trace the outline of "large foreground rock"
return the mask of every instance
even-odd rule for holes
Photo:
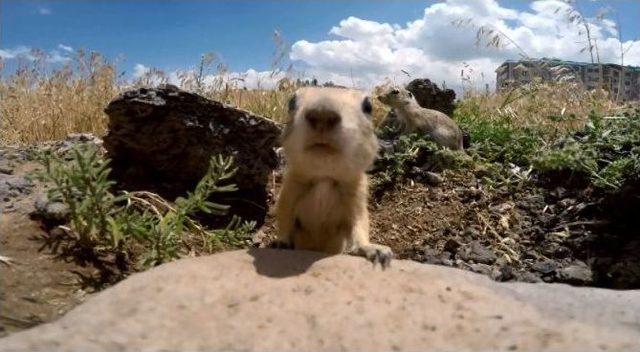
[[[233,252],[179,261],[134,276],[94,297],[59,320],[0,340],[0,351],[168,351],[183,350],[340,351],[376,351],[507,350],[552,351],[640,350],[640,292],[571,287],[567,285],[496,283],[483,276],[460,270],[405,261],[394,261],[390,270],[382,271],[360,258],[345,256],[327,257],[316,253],[272,250],[250,250]]]
[[[278,165],[274,148],[278,142],[280,129],[273,121],[246,111],[181,90],[171,85],[163,85],[157,88],[142,88],[125,92],[110,102],[105,111],[109,116],[108,133],[104,138],[104,146],[112,160],[113,174],[123,188],[153,190],[170,199],[191,191],[207,170],[210,158],[218,154],[233,156],[239,169],[234,180],[241,192],[228,198],[241,199],[230,211],[235,214],[257,214],[258,221],[266,212],[266,187],[271,171]]]

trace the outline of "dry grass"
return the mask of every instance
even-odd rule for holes
[[[43,63],[44,59],[28,63],[21,63],[19,68],[14,73],[0,81],[0,115],[2,119],[0,126],[0,141],[4,144],[26,144],[48,140],[60,139],[72,132],[91,132],[100,134],[105,131],[107,119],[102,110],[107,102],[118,92],[115,80],[114,67],[106,64],[101,56],[95,53],[89,55],[79,52],[74,62],[54,71],[49,72]]]
[[[120,82],[116,76],[115,66],[105,61],[103,57],[96,53],[87,54],[79,50],[73,61],[64,67],[53,69],[47,66],[45,58],[23,62],[15,72],[0,79],[0,144],[28,144],[64,138],[68,133],[87,132],[102,135],[106,132],[107,118],[103,111],[108,102],[123,90],[133,87],[154,85],[167,82],[166,74],[154,68],[146,75],[134,82]],[[605,91],[586,91],[577,85],[569,83],[539,83],[508,91],[490,94],[467,92],[459,105],[456,115],[469,119],[505,122],[517,126],[549,127],[559,132],[574,130],[582,126],[591,112],[603,116],[619,114],[621,107],[613,102]],[[287,102],[291,95],[303,83],[286,79],[281,80],[276,89],[240,89],[240,82],[232,79],[221,79],[205,85],[203,77],[208,62],[205,57],[199,66],[199,75],[191,72],[181,76],[179,86],[212,99],[219,100],[280,122],[287,121]],[[376,99],[372,99],[374,124],[378,124],[390,110]],[[226,73],[225,66],[218,64],[218,75],[223,78]],[[373,89],[372,96],[376,95],[377,90]]]
[[[108,118],[102,109],[120,92],[133,87],[152,86],[167,82],[166,75],[161,71],[153,69],[147,74],[134,82],[117,82],[115,66],[105,61],[103,57],[96,53],[87,54],[79,51],[72,62],[60,68],[54,69],[47,67],[45,57],[35,61],[24,61],[14,73],[0,79],[0,145],[22,145],[63,138],[70,133],[79,132],[87,132],[102,136],[106,131]],[[179,86],[184,89],[196,92],[208,98],[224,102],[253,112],[279,122],[284,122],[287,118],[287,102],[293,93],[302,83],[289,80],[282,80],[276,89],[240,89],[240,82],[229,80],[221,80],[208,85],[196,84],[201,77],[185,76],[180,81]],[[386,115],[388,108],[373,98],[374,112],[374,121],[379,122]]]
[[[534,83],[517,88],[489,94],[467,92],[457,108],[456,115],[491,121],[505,122],[520,127],[548,128],[563,132],[573,131],[581,128],[588,119],[589,114],[594,113],[600,116],[619,115],[626,107],[615,103],[604,90],[585,90],[580,84],[564,82],[546,82],[544,83]]]

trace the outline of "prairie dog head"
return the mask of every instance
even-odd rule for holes
[[[405,105],[411,104],[414,99],[413,94],[407,90],[403,88],[398,86],[390,85],[383,87],[378,97],[381,102],[389,106],[394,107],[401,107]]]
[[[329,177],[339,179],[347,179],[361,175],[372,163],[377,153],[378,144],[371,121],[371,102],[363,92],[348,89],[319,87],[305,87],[297,90],[289,102],[289,120],[284,132],[282,144],[289,168],[295,172],[310,177]]]

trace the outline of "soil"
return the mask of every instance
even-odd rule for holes
[[[632,211],[622,212],[615,208],[620,201],[604,199],[587,189],[573,189],[565,187],[538,187],[530,183],[487,189],[481,181],[484,172],[465,170],[441,172],[437,187],[418,181],[426,177],[415,177],[382,192],[370,202],[372,241],[390,246],[398,258],[459,268],[484,274],[497,281],[561,282],[577,285],[625,289],[640,288],[640,238],[633,233]],[[27,151],[5,147],[0,153],[0,204],[2,208],[0,227],[0,255],[11,260],[0,263],[0,336],[56,319],[83,301],[94,292],[111,284],[108,271],[102,264],[88,261],[62,247],[55,246],[55,232],[51,223],[45,224],[33,216],[35,202],[44,192],[43,186],[28,180],[24,177],[36,168],[36,163],[27,159]],[[264,247],[274,238],[275,231],[273,215],[269,214],[265,223],[254,236],[254,245]],[[277,194],[279,182],[277,173],[269,193]],[[627,214],[615,219],[612,214]]]
[[[0,337],[46,322],[54,320],[85,300],[98,287],[92,278],[101,275],[100,270],[89,263],[83,262],[74,256],[67,255],[51,245],[51,236],[44,225],[33,217],[35,200],[43,196],[46,192],[43,186],[29,180],[26,176],[36,170],[37,164],[27,159],[28,151],[9,148],[0,150],[0,245],[0,254],[4,259],[0,264]]]
[[[465,170],[453,171],[448,170],[441,173],[442,182],[435,187],[419,180],[428,178],[418,176],[383,192],[370,200],[371,234],[372,242],[388,245],[393,249],[396,258],[459,268],[486,275],[497,281],[557,282],[580,286],[590,286],[620,289],[640,289],[640,260],[635,253],[640,252],[640,238],[634,234],[631,213],[622,218],[614,218],[608,215],[618,212],[606,200],[587,189],[545,188],[526,183],[516,186],[488,189],[480,180],[486,173]],[[256,244],[264,246],[275,238],[274,217],[270,215],[255,240]],[[278,188],[277,182],[271,192],[277,194]]]

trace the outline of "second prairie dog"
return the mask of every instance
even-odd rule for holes
[[[368,184],[366,171],[372,164],[378,149],[378,142],[371,121],[371,103],[368,97],[359,91],[336,88],[306,87],[297,90],[289,104],[289,120],[285,128],[282,142],[286,163],[282,186],[276,205],[276,214],[279,242],[295,249],[313,250],[334,254],[346,252],[363,256],[374,262],[380,262],[383,267],[388,265],[393,255],[390,247],[369,243]]]
[[[424,108],[419,105],[411,93],[404,88],[392,86],[386,86],[377,98],[383,103],[393,108],[398,117],[401,127],[402,133],[410,133],[417,132],[426,133],[435,143],[453,150],[459,150],[463,149],[463,134],[456,122],[440,111]]]

